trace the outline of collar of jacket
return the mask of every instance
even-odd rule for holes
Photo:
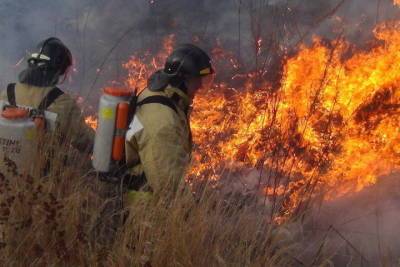
[[[187,94],[186,94],[181,90],[177,88],[173,87],[169,85],[169,86],[164,89],[165,93],[169,96],[167,97],[171,97],[175,94],[177,94],[179,96],[180,100],[178,103],[179,107],[183,109],[182,110],[186,111],[188,110],[190,106],[192,101],[190,99]]]

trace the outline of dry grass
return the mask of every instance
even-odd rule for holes
[[[117,186],[104,184],[98,181],[94,175],[87,173],[89,160],[83,158],[72,150],[63,148],[64,153],[59,152],[52,156],[52,165],[47,175],[28,176],[19,174],[12,162],[8,162],[8,169],[3,171],[0,181],[0,197],[1,241],[0,256],[2,266],[291,266],[295,261],[291,253],[293,242],[284,225],[278,226],[269,223],[264,209],[253,203],[241,203],[236,199],[223,199],[212,189],[202,191],[201,195],[194,195],[185,187],[172,196],[168,189],[154,196],[151,201],[120,209],[120,197]],[[42,149],[40,153],[35,159],[35,164],[38,168],[49,154]]]
[[[121,205],[124,200],[119,186],[100,182],[91,170],[90,161],[65,144],[57,153],[49,153],[54,144],[50,143],[46,147],[42,147],[34,158],[35,176],[22,175],[11,161],[4,160],[8,167],[0,174],[0,266],[7,266],[332,266],[331,260],[341,251],[328,249],[328,234],[332,234],[331,227],[321,240],[306,234],[308,225],[303,216],[296,216],[300,220],[290,219],[282,224],[271,223],[271,206],[251,198],[224,192],[214,187],[200,187],[194,194],[183,183],[177,193],[172,194],[169,188],[155,194],[150,201],[137,203],[130,207]],[[51,166],[45,176],[38,171],[46,165],[47,158],[51,158]],[[348,258],[360,258],[360,253],[350,248]],[[315,247],[304,253],[305,247]]]

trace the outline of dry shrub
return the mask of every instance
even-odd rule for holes
[[[100,205],[100,200],[95,193],[97,184],[95,180],[84,175],[84,171],[88,162],[75,151],[66,146],[62,146],[56,151],[48,148],[55,144],[49,141],[47,145],[41,147],[36,155],[32,155],[34,170],[34,175],[21,174],[11,160],[4,159],[8,167],[6,170],[2,170],[0,185],[1,229],[1,248],[0,253],[2,266],[19,266],[78,265],[85,264],[91,258],[88,230],[96,215],[96,207]],[[43,169],[48,169],[44,175]],[[51,156],[51,164],[48,160]]]
[[[289,265],[294,260],[290,256],[291,241],[283,227],[274,227],[267,221],[267,217],[262,208],[252,204],[247,206],[239,205],[236,200],[223,200],[213,192],[209,192],[197,200],[187,189],[175,195],[169,202],[164,197],[167,193],[161,193],[148,203],[141,203],[129,209],[130,215],[125,224],[125,228],[120,233],[114,247],[115,257],[118,266],[147,264],[149,262],[153,266],[263,266]]]

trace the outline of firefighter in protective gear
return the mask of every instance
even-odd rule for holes
[[[164,69],[154,73],[148,81],[148,87],[139,95],[135,114],[126,135],[126,162],[130,172],[128,186],[129,190],[128,201],[133,202],[139,198],[147,199],[152,192],[156,193],[165,188],[175,188],[183,178],[190,162],[191,157],[192,141],[189,120],[189,110],[196,92],[203,87],[207,88],[211,86],[214,74],[210,58],[202,49],[190,44],[178,46],[167,59]]]
[[[53,37],[40,42],[35,52],[31,54],[27,61],[28,65],[19,75],[19,82],[8,85],[7,90],[0,92],[0,100],[7,102],[13,106],[19,106],[30,107],[34,109],[42,109],[57,114],[56,122],[59,128],[60,132],[71,139],[71,143],[74,147],[83,152],[90,152],[93,143],[94,135],[94,131],[86,125],[80,109],[72,98],[56,87],[59,82],[67,77],[68,71],[72,65],[72,55],[68,48],[58,39]]]

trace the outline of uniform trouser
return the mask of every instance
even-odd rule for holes
[[[119,228],[121,227],[129,214],[128,209],[133,205],[137,205],[140,203],[144,204],[150,200],[152,196],[152,190],[146,186],[147,181],[144,175],[137,177],[125,174],[123,179],[107,179],[107,177],[103,177],[103,182],[101,186],[100,193],[101,196],[105,201],[98,218],[92,231],[94,241],[100,243],[100,245],[111,245]]]

